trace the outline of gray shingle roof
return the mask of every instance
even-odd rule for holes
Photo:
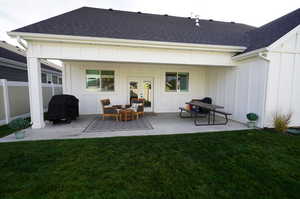
[[[66,35],[116,38],[142,40],[187,43],[241,46],[243,43],[241,40],[244,33],[254,28],[254,27],[242,24],[236,23],[225,22],[205,20],[200,20],[200,27],[195,26],[195,20],[190,18],[179,17],[122,11],[83,7],[45,20],[16,30],[14,31],[21,32],[40,33]]]
[[[300,24],[300,9],[298,9],[294,11],[273,21],[262,26],[258,28],[252,30],[246,33],[245,35],[247,38],[247,48],[245,52],[248,52],[257,49],[269,46],[270,45],[276,41],[296,27]]]
[[[200,27],[195,26],[195,21],[190,18],[149,14],[112,10],[100,9],[87,7],[83,7],[78,9],[47,19],[43,21],[14,30],[16,32],[38,33],[63,35],[80,36],[101,37],[127,39],[155,41],[174,42],[201,44],[221,45],[242,46],[247,47],[247,52],[260,48],[268,46],[281,37],[300,24],[300,8],[259,28],[243,24],[208,20],[199,20]]]

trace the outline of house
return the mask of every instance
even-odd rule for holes
[[[31,113],[34,128],[44,128],[42,93],[41,88],[41,78],[40,59],[58,59],[63,61],[63,93],[75,95],[80,101],[80,114],[93,114],[101,112],[99,99],[110,98],[113,104],[126,104],[133,95],[146,98],[148,103],[147,110],[157,112],[177,112],[179,107],[193,98],[212,97],[214,103],[225,107],[225,111],[233,113],[232,119],[241,122],[246,122],[246,115],[249,111],[259,114],[258,127],[271,126],[273,114],[277,112],[293,112],[292,125],[300,125],[300,78],[296,78],[300,71],[300,41],[300,8],[259,28],[239,23],[208,20],[199,20],[198,25],[193,18],[130,12],[83,7],[10,32],[10,36],[26,41],[28,45],[27,61],[29,70]]]
[[[13,81],[28,82],[27,67],[26,52],[20,48],[12,45],[4,41],[0,41],[0,79],[5,79],[9,81]],[[45,60],[42,60],[41,68],[42,72],[41,78],[43,83],[49,83],[53,82],[55,84],[62,84],[62,73],[58,66]]]

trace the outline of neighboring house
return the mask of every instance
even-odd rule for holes
[[[298,75],[300,71],[300,9],[286,15],[258,28],[243,24],[210,20],[199,20],[199,26],[195,25],[195,19],[189,18],[149,14],[91,8],[83,7],[55,17],[9,32],[10,36],[26,40],[28,44],[28,52],[27,57],[30,69],[31,109],[33,128],[44,128],[39,65],[40,58],[62,60],[64,64],[63,81],[63,91],[68,94],[72,94],[80,99],[80,114],[91,114],[100,112],[100,99],[110,98],[113,104],[126,104],[132,96],[145,97],[148,101],[148,111],[161,112],[176,112],[180,106],[193,98],[212,97],[214,103],[225,106],[226,111],[233,113],[232,119],[242,122],[246,122],[246,114],[253,111],[259,115],[259,127],[272,126],[272,115],[279,111],[283,113],[293,112],[292,125],[300,125],[300,79]]]
[[[4,41],[0,41],[0,79],[5,79],[8,81],[28,82],[27,67],[26,52],[20,48],[12,45]],[[53,82],[55,84],[62,84],[62,73],[60,69],[54,64],[43,60],[41,66],[42,73],[41,75],[42,83],[49,83]]]
[[[0,125],[9,123],[13,119],[21,117],[28,117],[30,113],[29,93],[28,72],[27,62],[26,55],[24,50],[0,40]],[[41,63],[40,80],[42,84],[42,93],[43,107],[46,111],[49,102],[53,95],[60,94],[62,93],[62,73],[59,66],[44,60],[40,60]]]

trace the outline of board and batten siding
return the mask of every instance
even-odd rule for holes
[[[129,103],[128,92],[128,78],[140,77],[153,78],[154,82],[154,112],[178,112],[179,107],[184,106],[185,102],[189,101],[194,98],[212,97],[214,103],[225,107],[225,111],[229,112],[233,114],[232,119],[242,122],[246,122],[246,114],[250,112],[256,112],[261,118],[258,125],[262,127],[262,120],[264,112],[267,66],[267,62],[259,58],[255,59],[251,59],[238,63],[238,67],[222,67],[200,66],[174,65],[152,64],[122,63],[94,62],[64,62],[65,80],[64,93],[75,95],[79,100],[80,114],[97,114],[101,113],[100,99],[110,98],[112,104],[125,104]],[[89,91],[85,89],[86,84],[85,69],[115,70],[115,92],[101,92]],[[189,72],[189,92],[178,93],[165,91],[165,72]]]
[[[216,67],[207,69],[207,92],[208,96],[212,97],[213,101],[217,104],[225,107],[225,111],[229,112],[233,114],[231,118],[237,121],[245,123],[247,122],[246,113],[253,112],[259,115],[258,127],[262,127],[264,122],[264,111],[265,101],[266,82],[268,67],[268,62],[260,58],[254,58],[252,59],[248,59],[241,62],[237,63],[238,66],[230,68],[226,67]]]
[[[144,63],[167,64],[199,65],[232,66],[233,62],[231,58],[234,53],[230,52],[220,52],[205,50],[172,49],[168,48],[148,47],[141,47],[125,46],[102,44],[91,44],[77,43],[36,41],[28,41],[28,47],[27,56],[50,59],[72,60],[85,61],[93,61],[133,63]]]
[[[128,79],[131,78],[138,77],[153,78],[154,98],[153,100],[154,112],[177,112],[179,107],[184,106],[185,102],[189,101],[193,98],[202,98],[206,96],[206,89],[205,85],[206,73],[206,68],[199,66],[175,65],[153,64],[121,63],[95,62],[64,62],[64,79],[65,77],[64,93],[75,95],[79,100],[80,114],[96,114],[101,113],[100,99],[110,98],[112,104],[128,104],[129,102],[128,91],[129,93],[128,84]],[[101,92],[89,91],[85,89],[86,81],[85,73],[86,69],[113,70],[115,71],[115,92]],[[165,91],[165,72],[189,72],[189,91],[180,93],[170,92]]]
[[[300,72],[300,29],[299,31],[291,35],[284,41],[278,45],[275,49],[273,49],[268,53],[268,57],[270,60],[269,72],[268,85],[267,95],[266,116],[266,126],[272,126],[272,121],[273,117],[276,112],[285,114],[292,113],[292,120],[291,125],[296,126],[300,126],[300,80],[299,76]]]

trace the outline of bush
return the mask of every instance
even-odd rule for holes
[[[292,115],[291,113],[287,114],[282,114],[276,113],[273,119],[273,124],[276,131],[279,132],[283,133],[286,132],[291,121]]]
[[[258,115],[254,113],[248,113],[247,115],[247,119],[250,121],[257,121],[258,119]]]
[[[8,124],[9,128],[10,128],[17,131],[20,130],[25,129],[31,126],[30,121],[30,120],[22,118],[18,118],[14,120],[13,120]]]

